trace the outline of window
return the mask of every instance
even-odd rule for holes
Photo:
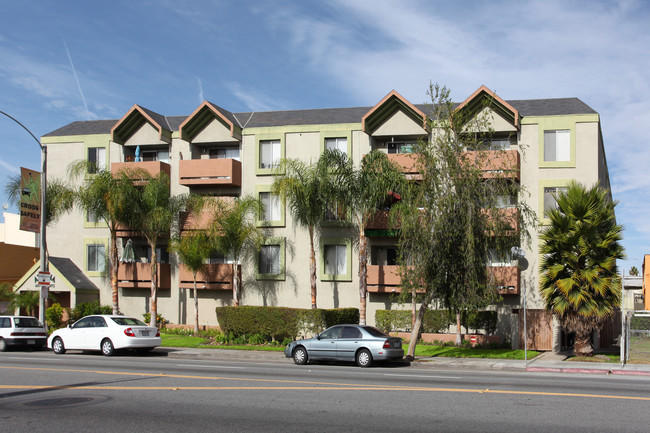
[[[343,275],[347,274],[347,245],[325,245],[324,251],[325,253],[325,274],[332,275]]]
[[[329,329],[325,331],[320,334],[320,339],[337,339],[341,336],[342,327],[338,326],[339,327],[334,327]]]
[[[508,250],[504,251],[490,250],[488,252],[488,266],[496,267],[497,266],[512,266],[512,261],[511,252]]]
[[[281,245],[260,245],[259,260],[259,274],[263,275],[268,274],[281,274],[281,264],[280,257]]]
[[[342,339],[348,338],[353,339],[363,338],[361,332],[358,328],[346,326],[343,329],[341,336]]]
[[[554,130],[552,131],[544,131],[544,161],[571,161],[570,136],[570,130]]]
[[[513,195],[507,194],[503,194],[505,195],[500,195],[496,196],[496,200],[495,207],[499,209],[505,209],[515,207],[517,203],[517,198]]]
[[[87,221],[85,222],[94,223],[98,223],[100,220],[96,213],[92,212],[93,211],[88,211],[87,214]]]
[[[104,272],[106,259],[105,254],[105,244],[91,244],[87,246],[87,270],[94,272]]]
[[[388,154],[411,153],[412,153],[414,145],[417,143],[413,142],[394,142],[392,141],[387,143]]]
[[[142,161],[158,161],[162,162],[169,163],[169,151],[165,150],[149,150],[142,152]]]
[[[281,157],[281,144],[280,140],[260,140],[259,144],[260,150],[260,169],[271,169],[276,168],[279,164]]]
[[[325,138],[325,150],[337,150],[347,155],[347,137],[339,137],[337,138]]]
[[[88,148],[89,173],[93,174],[106,169],[106,148],[102,147],[96,148]]]
[[[224,147],[220,148],[213,148],[209,149],[209,159],[233,159],[239,161],[240,159],[240,149],[237,147]]]
[[[281,210],[281,204],[280,197],[270,192],[260,192],[259,197],[264,206],[264,212],[262,216],[262,221],[279,221],[282,219]]]
[[[558,195],[567,191],[567,187],[544,187],[544,210],[545,214],[548,210],[554,209],[557,207],[557,203],[556,199]]]
[[[325,210],[325,221],[345,221],[347,212],[345,207],[341,202],[335,201]]]
[[[206,262],[209,264],[231,264],[235,261],[234,260],[231,256],[225,256],[219,252],[215,252],[210,255]]]
[[[392,266],[397,265],[397,250],[395,246],[372,246],[371,249],[371,264],[374,265]]]

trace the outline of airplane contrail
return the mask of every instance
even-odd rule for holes
[[[204,97],[202,81],[199,76],[197,78],[199,89],[199,103],[201,103],[203,102],[205,98]]]
[[[91,120],[91,116],[87,106],[86,100],[84,95],[73,63],[71,57],[65,38],[63,41],[64,45],[70,65],[72,69],[73,75],[77,85],[83,104],[86,112],[87,120]]]

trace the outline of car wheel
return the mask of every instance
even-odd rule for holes
[[[303,347],[299,347],[294,350],[293,355],[293,359],[296,365],[303,365],[307,364],[308,360],[308,355],[306,349]]]
[[[0,352],[3,352],[7,350],[7,344],[5,340],[1,338],[0,339]]]
[[[356,362],[359,367],[369,367],[372,363],[372,356],[370,352],[366,349],[361,349],[357,354],[356,358]]]
[[[58,337],[53,340],[52,344],[52,348],[55,354],[64,354],[66,351],[62,339]]]
[[[109,356],[113,355],[114,351],[114,347],[110,339],[104,339],[101,344],[101,351],[104,356]]]

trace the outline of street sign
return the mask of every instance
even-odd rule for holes
[[[51,273],[47,271],[39,271],[37,275],[37,281],[39,285],[44,286],[49,286],[52,280]]]

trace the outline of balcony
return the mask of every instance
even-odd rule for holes
[[[494,266],[488,268],[490,276],[495,279],[498,293],[504,295],[518,295],[520,291],[519,289],[520,285],[520,269],[516,266]]]
[[[181,160],[179,163],[179,184],[186,186],[212,185],[233,186],[240,187],[242,174],[241,167],[241,162],[234,159],[194,159],[190,160]]]
[[[233,290],[233,273],[231,264],[207,264],[202,271],[198,272],[196,284],[197,289],[206,289],[229,290]],[[189,289],[193,289],[193,273],[182,263],[179,267],[179,277],[180,281],[179,288]]]
[[[118,271],[118,286],[122,288],[134,288],[151,289],[151,263],[120,263]],[[158,289],[171,289],[171,265],[167,263],[158,263],[157,269],[158,285]]]
[[[484,150],[479,151],[470,151],[464,152],[464,156],[468,158],[469,162],[474,163],[483,173],[483,178],[507,177],[505,178],[520,180],[520,156],[518,150],[502,150],[498,151]]]
[[[399,166],[405,174],[409,175],[413,175],[418,174],[418,171],[416,163],[417,162],[417,158],[416,154],[410,153],[403,153],[399,154],[388,154],[388,159]]]
[[[396,265],[367,265],[367,288],[369,293],[401,293],[401,278],[399,274],[399,267]]]
[[[167,163],[159,161],[142,161],[136,162],[128,161],[126,162],[119,162],[111,163],[111,173],[116,174],[125,170],[131,171],[136,170],[143,170],[149,173],[153,177],[157,176],[160,172],[164,172],[169,178],[170,174],[170,165]]]

